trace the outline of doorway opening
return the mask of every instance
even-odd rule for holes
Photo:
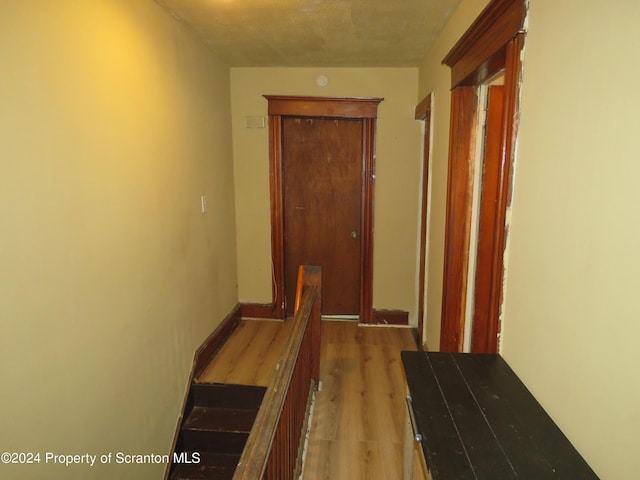
[[[425,293],[427,286],[427,257],[428,247],[427,243],[429,219],[429,195],[431,144],[431,117],[433,101],[433,93],[429,93],[415,108],[415,119],[423,122],[422,162],[421,167],[421,190],[419,210],[420,210],[420,221],[419,230],[420,234],[418,248],[418,279],[417,283],[418,293],[417,297],[418,301],[417,310],[418,337],[420,340],[420,345],[424,346]]]
[[[482,232],[481,228],[487,229],[495,223],[496,186],[495,179],[500,167],[500,133],[504,102],[504,72],[499,72],[496,77],[478,86],[476,90],[478,98],[478,120],[475,132],[475,149],[473,163],[470,228],[468,269],[467,274],[467,290],[464,329],[463,352],[474,352],[474,331],[476,338],[483,335],[482,329],[486,326],[486,319],[481,317],[487,313],[483,310],[482,299],[490,293],[486,289],[491,286],[482,275],[489,268],[492,254],[491,249],[493,237],[487,232]],[[480,319],[476,325],[476,316]]]
[[[521,57],[525,35],[523,28],[527,8],[523,0],[492,0],[442,62],[452,68],[451,116],[442,311],[440,349],[444,351],[470,351],[480,353],[496,353],[499,347],[500,321],[507,226],[507,209],[510,202],[515,143],[519,111],[519,93],[522,68]],[[482,118],[486,109],[487,122]]]

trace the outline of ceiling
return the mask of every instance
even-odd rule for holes
[[[309,66],[340,67],[395,67],[418,66],[450,16],[461,0],[155,0],[174,16],[191,27],[210,47],[232,67],[261,66],[300,67]]]

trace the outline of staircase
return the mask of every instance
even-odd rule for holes
[[[184,416],[173,457],[169,479],[174,480],[217,480],[232,479],[236,468],[267,387],[210,383],[192,383]]]

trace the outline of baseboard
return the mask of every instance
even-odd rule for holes
[[[396,310],[375,310],[374,308],[372,318],[373,324],[394,325],[408,325],[408,312],[404,311]]]
[[[243,318],[271,319],[277,318],[275,312],[275,306],[272,304],[263,304],[245,303],[240,305],[240,317]]]
[[[209,337],[202,344],[195,353],[193,365],[194,378],[200,375],[202,372],[211,361],[215,354],[237,327],[241,318],[241,309],[240,305],[236,305]]]
[[[412,333],[416,346],[416,348],[420,351],[424,351],[424,347],[422,343],[419,332],[417,328],[412,328]]]

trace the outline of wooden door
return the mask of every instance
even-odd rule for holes
[[[317,265],[322,267],[323,283],[322,313],[332,315],[358,315],[360,310],[361,276],[361,250],[363,146],[363,123],[362,119],[294,117],[283,117],[282,122],[282,155],[285,292],[287,316],[293,312],[298,265]]]
[[[290,118],[322,120],[325,125],[334,120],[346,120],[342,125],[360,125],[357,147],[354,142],[349,148],[360,148],[359,164],[361,169],[359,182],[361,198],[360,221],[354,229],[350,223],[347,231],[359,252],[351,257],[360,257],[358,269],[359,277],[350,284],[359,290],[359,308],[346,304],[338,310],[331,299],[332,294],[326,290],[328,285],[333,285],[334,281],[323,270],[323,313],[340,314],[358,314],[362,323],[373,323],[373,208],[375,167],[375,130],[378,106],[383,98],[363,98],[307,97],[264,95],[268,102],[269,124],[269,167],[271,212],[272,272],[272,304],[263,306],[269,310],[270,318],[283,318],[293,310],[295,276],[291,267],[285,276],[285,219],[285,177],[290,178],[293,173],[285,174],[284,150],[294,147],[283,138],[284,123]],[[301,171],[297,174],[313,193],[317,181],[308,174],[303,158],[299,163]],[[331,208],[321,208],[324,223],[339,210],[343,210],[342,200],[334,200]],[[335,231],[345,228],[336,226],[326,235],[325,242],[337,242]],[[316,146],[305,153],[306,158],[320,148],[326,148],[327,141],[316,141]],[[343,282],[334,287],[328,287],[334,291],[345,289]],[[336,195],[344,191],[344,187],[330,190]],[[289,264],[299,261],[287,254]],[[336,161],[334,152],[331,157],[335,166]],[[346,240],[340,236],[341,242]],[[319,202],[311,201],[314,205]]]

